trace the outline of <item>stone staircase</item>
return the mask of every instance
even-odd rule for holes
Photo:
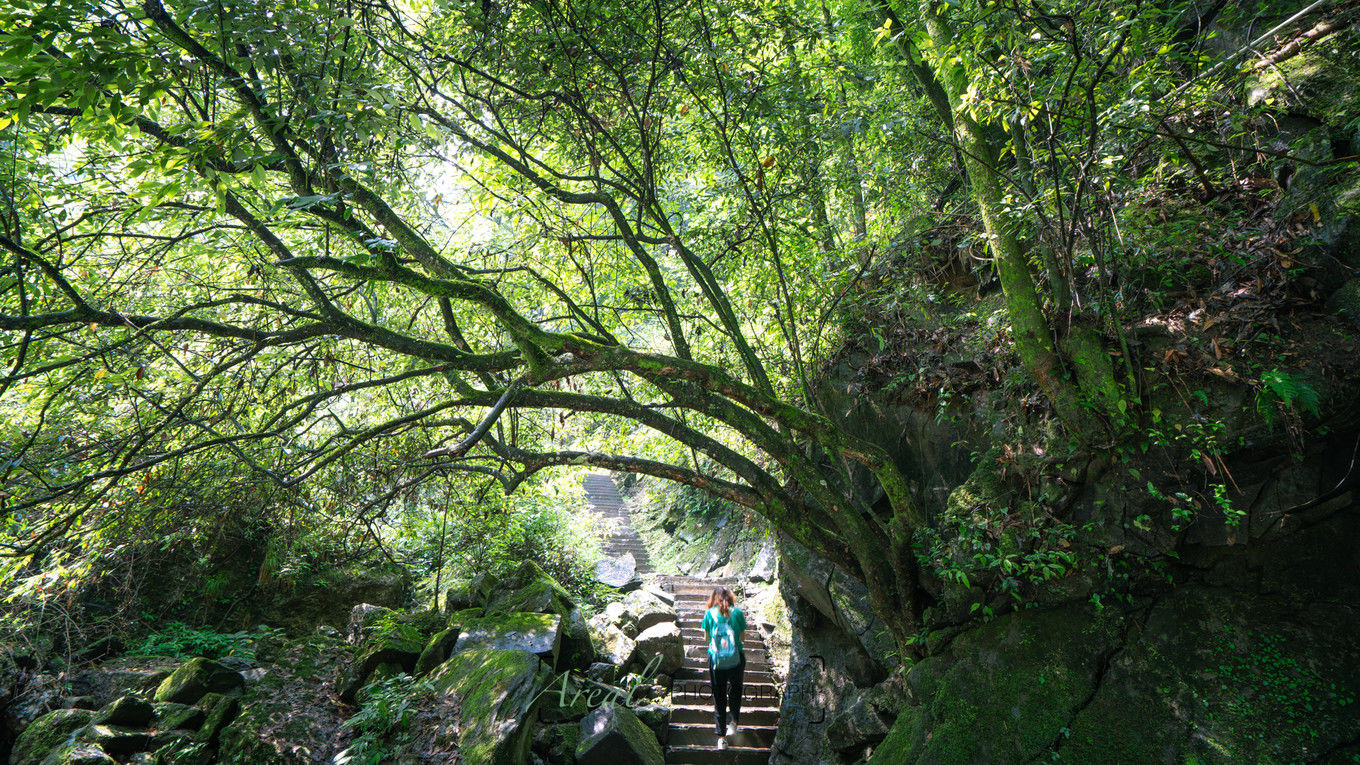
[[[713,717],[713,700],[708,670],[707,645],[701,626],[708,598],[715,586],[723,585],[739,593],[739,580],[661,576],[656,579],[662,589],[673,594],[686,652],[685,663],[675,676],[672,692],[672,708],[667,743],[666,762],[696,765],[764,765],[768,762],[779,718],[779,697],[765,645],[755,624],[750,624],[742,636],[746,662],[740,730],[728,739],[728,749],[718,750]]]
[[[585,478],[585,491],[592,511],[610,521],[614,530],[603,546],[603,553],[608,558],[615,558],[630,552],[634,558],[638,575],[647,577],[653,570],[646,548],[632,525],[628,510],[613,481],[607,474],[593,473]]]

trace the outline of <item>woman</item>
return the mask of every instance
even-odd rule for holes
[[[742,634],[747,625],[741,609],[736,607],[734,594],[724,586],[715,587],[708,602],[708,609],[702,622],[709,648],[711,686],[714,694],[716,734],[718,738],[717,748],[726,748],[726,736],[735,734],[739,720],[745,662],[742,646]],[[728,722],[729,708],[732,721]]]

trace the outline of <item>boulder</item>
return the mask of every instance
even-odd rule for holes
[[[550,667],[556,666],[558,654],[561,644],[563,617],[556,615],[532,613],[508,613],[471,620],[463,628],[453,648],[454,655],[474,649],[492,649],[510,651],[523,651],[539,657]]]
[[[11,731],[20,732],[24,730],[38,718],[59,707],[63,691],[62,682],[54,675],[44,673],[29,676],[26,681],[21,680],[16,684],[18,688],[17,694],[1,709],[5,717],[0,722]]]
[[[167,702],[153,705],[154,716],[150,726],[159,731],[180,730],[196,730],[203,724],[205,717],[203,710],[195,706]]]
[[[616,765],[620,763],[643,765],[663,765],[664,757],[660,745],[651,730],[627,707],[605,703],[581,721],[581,739],[576,749],[576,760],[579,765]]]
[[[636,583],[640,585],[640,580],[637,575],[636,561],[632,553],[627,553],[616,558],[608,558],[602,559],[596,563],[595,572],[595,580],[608,586],[622,590],[628,588]]]
[[[125,695],[115,700],[100,710],[93,722],[99,724],[134,727],[144,727],[150,723],[155,713],[151,704],[144,700],[130,695]]]
[[[379,619],[384,616],[396,614],[392,609],[367,603],[358,603],[351,610],[345,634],[345,640],[353,645],[359,645],[367,641],[375,629]]]
[[[549,724],[569,721],[574,723],[590,712],[588,701],[591,696],[578,680],[566,672],[557,675],[552,683],[543,694],[544,702],[540,709],[540,721]]]
[[[630,637],[635,637],[637,633],[636,614],[632,612],[621,601],[615,601],[607,604],[603,613],[595,618],[600,621],[600,627],[611,624],[617,627]]]
[[[519,568],[488,601],[487,612],[528,612],[566,614],[576,607],[571,598],[562,586],[535,562],[526,560]]]
[[[551,674],[548,666],[530,653],[489,648],[475,648],[457,653],[431,674],[430,681],[436,693],[455,701],[460,712],[450,723],[450,736],[455,729],[458,747],[462,761],[487,765],[519,765],[527,761],[532,721]]]
[[[155,701],[193,704],[209,693],[220,693],[228,695],[240,695],[244,687],[244,680],[240,674],[217,662],[201,657],[185,663],[162,682],[155,692]]]
[[[239,699],[221,694],[211,693],[204,696],[200,701],[198,706],[202,709],[204,716],[203,721],[195,734],[195,739],[199,742],[210,745],[215,744],[222,730],[235,719],[239,708]]]
[[[598,662],[590,664],[586,671],[586,677],[598,683],[610,684],[614,683],[618,675],[619,667],[614,664],[602,662]]]
[[[671,606],[655,596],[643,590],[637,590],[627,595],[622,602],[624,608],[635,629],[631,636],[635,637],[640,633],[658,624],[667,623],[673,623],[677,621],[677,614]]]
[[[380,666],[390,665],[399,671],[412,672],[427,644],[426,631],[435,628],[444,618],[426,611],[413,614],[401,614],[391,613],[365,627],[363,631],[368,635],[355,657],[341,687],[340,696],[345,703],[352,703],[363,686],[372,681],[374,673]]]
[[[574,609],[565,616],[562,628],[562,642],[558,663],[555,667],[558,671],[575,670],[584,670],[594,661],[595,655],[594,641],[584,615],[580,609]]]
[[[663,703],[636,706],[632,710],[638,718],[657,738],[664,746],[667,742],[671,712],[671,707]]]
[[[769,582],[773,580],[775,571],[776,554],[772,540],[767,540],[753,562],[748,577],[750,581]]]
[[[123,757],[139,752],[146,752],[151,744],[152,735],[146,731],[128,727],[98,724],[92,724],[85,728],[80,735],[82,741],[96,745],[107,754]]]
[[[49,754],[74,745],[78,733],[88,726],[95,716],[94,712],[78,709],[63,709],[48,713],[36,719],[20,733],[11,752],[10,765],[39,765]]]
[[[674,621],[655,625],[638,634],[632,659],[636,663],[650,670],[648,674],[653,676],[657,674],[674,675],[684,663],[685,649],[681,631]]]
[[[595,646],[598,652],[597,656],[604,661],[621,667],[627,664],[629,660],[633,655],[635,644],[633,640],[617,627],[611,625],[607,625],[602,636],[602,640]]]
[[[460,634],[460,628],[451,627],[443,630],[430,638],[418,658],[414,668],[414,674],[421,676],[427,674],[448,658]]]
[[[535,734],[532,743],[532,751],[548,762],[563,765],[572,765],[576,762],[575,751],[581,737],[580,725],[576,722],[542,726]]]

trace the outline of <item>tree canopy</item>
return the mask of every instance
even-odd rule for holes
[[[1194,6],[1129,2],[1009,4],[660,0],[642,4],[545,0],[144,3],[6,1],[0,8],[0,316],[8,555],[33,555],[73,528],[97,526],[179,471],[218,463],[285,491],[327,475],[357,504],[387,501],[438,474],[489,477],[508,491],[550,466],[587,465],[678,480],[750,509],[867,583],[875,609],[905,646],[921,609],[917,532],[929,524],[909,479],[883,448],[848,430],[818,402],[818,363],[843,337],[838,311],[895,243],[932,225],[940,208],[978,215],[1022,365],[1076,441],[1089,444],[1137,420],[1139,393],[1110,276],[1144,258],[1118,227],[1138,178],[1172,157],[1212,189],[1175,121],[1190,90],[1202,96],[1220,87]]]

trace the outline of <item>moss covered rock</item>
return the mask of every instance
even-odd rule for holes
[[[455,654],[474,649],[485,648],[509,651],[522,651],[536,655],[549,667],[556,666],[561,640],[563,617],[553,614],[529,613],[516,612],[491,615],[466,622],[453,650]]]
[[[575,751],[581,737],[580,726],[575,722],[542,726],[533,737],[532,750],[547,762],[562,765],[575,765]]]
[[[215,661],[201,657],[190,660],[176,670],[160,684],[155,693],[155,701],[193,704],[209,693],[219,693],[229,695],[240,695],[244,687],[244,680],[239,673]]]
[[[203,720],[194,737],[198,742],[211,745],[215,745],[222,730],[235,719],[240,704],[239,699],[222,694],[212,693],[204,696],[199,703],[199,707],[203,712]]]
[[[363,686],[372,681],[376,669],[383,665],[393,665],[405,672],[413,672],[430,636],[443,623],[443,617],[429,612],[410,614],[387,612],[367,630],[369,636],[360,648],[340,689],[340,698],[347,703],[352,703]]]
[[[1058,741],[1076,713],[1094,691],[1106,656],[1120,640],[1117,617],[1075,608],[1048,612],[1023,612],[1006,616],[957,638],[946,656],[934,657],[914,666],[906,679],[915,701],[903,709],[884,743],[870,762],[896,765],[909,762],[1016,763],[1033,761]]]
[[[149,725],[155,713],[152,705],[148,702],[135,696],[125,695],[111,702],[99,711],[94,721],[98,724],[121,726],[139,727]]]
[[[76,741],[77,734],[93,721],[95,713],[87,710],[73,709],[64,709],[50,712],[36,719],[20,734],[11,752],[10,764],[15,765],[38,765],[51,754],[67,749]]]
[[[165,731],[174,730],[197,730],[202,724],[205,719],[204,711],[198,707],[189,705],[166,702],[153,705],[153,718],[151,722],[151,727],[157,730]]]
[[[127,727],[95,723],[86,727],[79,736],[82,741],[98,745],[102,750],[111,755],[124,757],[139,752],[144,752],[148,750],[153,736],[147,731]]]
[[[459,652],[432,673],[430,680],[437,694],[455,701],[460,711],[456,727],[459,752],[464,761],[481,765],[517,765],[527,761],[532,723],[551,674],[549,668],[534,655],[526,652],[480,648]]]
[[[581,738],[576,750],[576,760],[579,765],[616,765],[620,763],[636,763],[640,765],[663,765],[665,759],[659,743],[651,730],[627,707],[607,704],[599,707],[580,722]]]

